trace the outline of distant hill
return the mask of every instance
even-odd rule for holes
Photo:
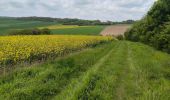
[[[48,26],[53,25],[71,25],[86,26],[90,26],[90,29],[88,28],[85,32],[84,30],[87,28],[83,28],[83,31],[82,28],[79,30],[80,29],[75,30],[71,30],[73,34],[74,33],[77,33],[79,31],[89,34],[89,32],[91,33],[91,32],[96,34],[96,31],[95,32],[91,30],[93,30],[97,30],[93,27],[92,26],[98,27],[99,30],[104,29],[101,27],[109,25],[122,24],[131,24],[135,22],[133,20],[129,20],[120,22],[113,22],[111,21],[103,22],[99,20],[87,20],[79,19],[63,18],[59,18],[43,17],[34,17],[36,16],[30,17],[10,17],[0,16],[0,35],[5,35],[19,29],[31,29],[35,28]],[[62,33],[64,32],[55,31],[54,29],[55,34],[57,32]],[[63,30],[65,31],[64,33],[69,31],[70,33],[70,30]],[[89,30],[91,31],[87,31]],[[97,32],[98,34],[98,31]]]
[[[144,18],[133,25],[133,26],[127,33],[126,31],[126,35],[125,35],[128,40],[137,41],[144,42],[142,43],[148,44],[155,47],[160,50],[166,51],[166,52],[170,53],[170,0],[160,0],[156,1],[152,8],[150,10]]]
[[[97,25],[108,24],[106,25],[111,24],[113,23],[104,23],[99,20],[86,20],[78,19],[64,18],[58,18],[44,17],[39,17],[33,16],[35,17],[19,17],[16,19],[21,20],[31,20],[46,21],[55,22],[65,25],[82,25],[80,26],[87,25]]]
[[[5,18],[20,20],[25,21],[40,21],[51,22],[55,22],[65,25],[81,25],[79,26],[88,25],[107,25],[122,24],[132,24],[136,21],[132,20],[128,20],[120,22],[109,21],[103,22],[99,20],[88,20],[73,18],[59,18],[43,17],[39,17],[33,16],[31,17],[7,17]],[[4,18],[6,17],[0,17],[0,18]]]
[[[10,32],[14,30],[23,29],[27,29],[41,27],[45,26],[54,25],[59,24],[55,22],[40,21],[36,20],[38,21],[34,20],[26,20],[28,21],[24,20],[18,20],[17,18],[13,17],[0,17],[0,35],[5,35]]]

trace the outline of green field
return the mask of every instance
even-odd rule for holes
[[[55,34],[70,35],[99,35],[99,33],[103,30],[105,26],[89,26],[87,27],[82,27],[76,28],[64,29],[60,29],[52,30],[52,33]]]
[[[31,100],[35,99],[42,100],[169,100],[170,98],[170,55],[168,54],[157,51],[150,47],[139,43],[134,43],[126,41],[113,41],[112,43],[102,44],[94,48],[91,48],[59,58],[53,61],[48,61],[42,64],[32,65],[31,67],[27,67],[19,68],[9,74],[5,76],[1,76],[0,81],[0,99],[11,100]]]
[[[33,20],[27,21],[23,20],[22,22],[22,20],[18,20],[13,18],[1,18],[0,16],[0,35],[5,35],[9,32],[13,30],[20,29],[26,29],[40,27],[52,25],[56,24],[58,24],[54,22],[50,22],[38,21],[31,21]]]
[[[56,22],[47,22],[43,21],[27,20],[28,21],[24,20],[18,20],[14,18],[4,18],[0,17],[0,35],[6,35],[10,32],[14,30],[23,29],[37,28],[44,27],[45,29],[45,27],[49,28],[47,27],[55,25],[57,26],[58,24],[59,26],[61,25]],[[103,30],[105,26],[88,26],[82,27],[82,26],[74,28],[67,28],[68,25],[64,25],[66,26],[65,30],[64,28],[60,29],[51,29],[52,34],[56,34],[69,35],[99,35],[99,33]]]

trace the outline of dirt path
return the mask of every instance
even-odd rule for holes
[[[107,35],[111,36],[109,35],[114,36],[123,35],[130,27],[132,25],[112,25],[114,26],[109,26],[104,29],[100,34],[104,36],[109,36]]]

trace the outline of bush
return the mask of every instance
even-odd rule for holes
[[[160,50],[165,51],[169,53],[170,52],[169,48],[170,48],[170,14],[170,5],[169,0],[157,0],[154,5],[144,18],[133,25],[133,27],[125,33],[125,38],[128,40],[134,41],[137,42],[137,41],[142,42],[146,44],[148,44],[155,47],[156,48]]]
[[[43,34],[50,35],[51,33],[51,31],[47,28],[45,28],[41,30],[42,35]]]
[[[124,36],[123,35],[119,35],[115,37],[119,40],[124,40]]]
[[[153,45],[153,46],[160,50],[170,53],[170,47],[169,49],[170,45],[170,34],[158,34],[154,36],[154,38],[153,36],[151,40]]]
[[[51,33],[51,31],[50,30],[46,28],[42,29],[38,29],[37,28],[33,29],[29,29],[19,30],[14,30],[10,32],[9,31],[9,35],[50,35]]]

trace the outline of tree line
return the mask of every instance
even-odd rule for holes
[[[28,29],[16,30],[12,30],[12,31],[7,34],[9,35],[50,35],[51,33],[51,31],[47,28],[41,29],[36,28],[32,29]]]
[[[155,2],[153,6],[147,14],[143,19],[135,23],[132,28],[125,33],[125,35],[126,39],[138,42],[142,42],[146,44],[150,45],[160,50],[170,53],[170,1],[168,0],[159,0]]]
[[[35,16],[31,17],[16,17],[17,20],[23,20],[28,21],[32,20],[39,21],[54,22],[65,25],[77,25],[81,26],[88,25],[108,25],[123,24],[132,24],[136,21],[132,20],[128,20],[120,22],[116,22],[110,21],[103,22],[99,20],[86,20],[74,18],[73,19],[71,18],[58,18],[44,17],[38,17]]]

